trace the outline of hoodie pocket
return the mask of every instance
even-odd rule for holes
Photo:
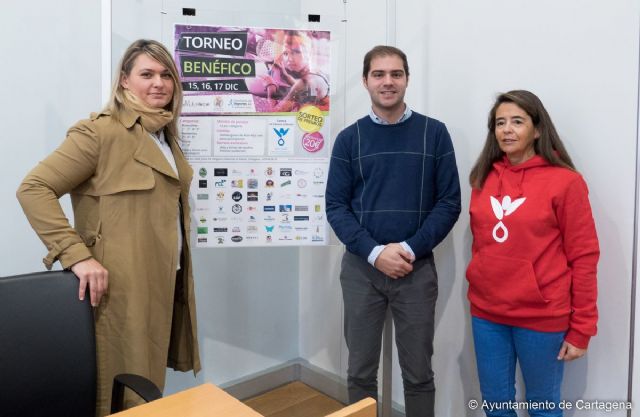
[[[480,253],[472,258],[467,270],[467,278],[469,282],[468,298],[472,305],[481,310],[492,314],[517,318],[531,317],[533,312],[543,310],[549,301],[544,298],[540,291],[531,262],[521,259],[507,257],[488,255]]]

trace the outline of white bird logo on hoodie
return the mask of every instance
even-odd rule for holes
[[[496,198],[490,195],[491,206],[496,217],[499,221],[493,229],[492,234],[493,237],[496,242],[501,243],[507,240],[509,233],[502,221],[503,218],[511,214],[526,201],[526,197],[519,198],[513,201],[512,201],[510,196],[503,196],[502,203]],[[502,236],[498,236],[498,231],[502,229]]]

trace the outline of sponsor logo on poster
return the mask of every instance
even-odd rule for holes
[[[225,239],[224,236],[216,236],[216,243],[219,245],[223,245],[225,243]]]
[[[201,194],[200,193],[198,194],[197,195],[197,200],[208,200],[209,198],[209,194],[203,194],[205,193]]]
[[[241,193],[237,191],[232,194],[232,200],[236,202],[241,201],[242,199],[242,193]]]
[[[226,186],[227,179],[220,179],[220,180],[214,181],[214,187],[218,188],[222,188]]]
[[[214,176],[218,177],[221,176],[228,176],[228,169],[226,168],[214,168]]]
[[[223,201],[225,196],[225,195],[224,191],[219,191],[216,193],[216,197],[217,201]]]
[[[208,184],[207,186],[207,180],[200,180],[198,181],[199,187],[200,188],[207,188]]]
[[[273,232],[275,225],[265,225],[265,231],[269,233]]]
[[[268,132],[269,149],[268,154],[274,156],[285,156],[294,154],[294,149],[292,141],[288,139],[291,136],[290,131],[295,126],[293,123],[286,120],[276,120],[278,121],[273,121],[268,125],[272,128]]]
[[[292,205],[290,204],[282,204],[284,205],[279,205],[279,212],[291,212],[292,210]]]
[[[287,180],[285,181],[279,185],[281,186],[279,187],[283,187],[291,185],[291,180]]]
[[[251,178],[247,180],[247,188],[250,189],[257,189],[258,187],[258,179],[254,178]]]
[[[215,233],[226,233],[228,230],[228,228],[224,227],[216,227],[218,228],[214,228],[213,231]]]
[[[242,241],[244,239],[241,236],[237,235],[233,236],[232,235],[231,240],[232,242],[236,242],[237,243]]]
[[[200,168],[198,172],[200,177],[204,177],[203,178],[207,176],[207,169],[203,167],[201,168]]]
[[[263,206],[263,211],[266,212],[275,212],[275,206]]]
[[[301,206],[296,205],[295,207],[295,211],[300,212],[305,212],[309,211],[309,207],[305,205],[299,205]]]
[[[232,212],[235,214],[240,214],[238,213],[242,212],[242,206],[239,204],[234,204],[232,207]]]
[[[303,134],[302,141],[302,145],[304,149],[308,152],[313,153],[320,151],[323,147],[324,143],[324,139],[323,135],[319,132],[314,132],[310,133]]]
[[[309,221],[309,216],[294,216],[294,221]]]
[[[316,228],[314,233],[312,236],[312,242],[322,242],[324,241],[324,237],[322,235],[321,231],[320,226],[316,226]]]
[[[307,181],[303,178],[301,178],[297,180],[297,184],[298,188],[305,188],[307,185]]]
[[[208,234],[208,227],[204,226],[199,226],[201,227],[197,227],[197,234]]]
[[[292,169],[290,168],[280,168],[280,176],[291,177],[292,175]]]
[[[207,243],[208,241],[207,237],[198,237],[197,242],[200,243]]]
[[[256,191],[250,192],[252,191],[248,192],[247,193],[247,201],[254,201],[252,202],[258,201],[258,192]]]
[[[231,180],[231,187],[234,188],[243,188],[243,184],[244,184],[242,179]]]

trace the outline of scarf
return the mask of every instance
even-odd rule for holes
[[[156,133],[173,120],[173,113],[161,108],[153,108],[148,106],[129,90],[124,90],[123,99],[123,106],[132,110],[139,114],[140,122],[145,130],[150,133]]]

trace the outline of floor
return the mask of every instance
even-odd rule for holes
[[[280,387],[255,397],[245,400],[244,403],[266,417],[322,417],[344,407],[343,404],[298,381]]]

